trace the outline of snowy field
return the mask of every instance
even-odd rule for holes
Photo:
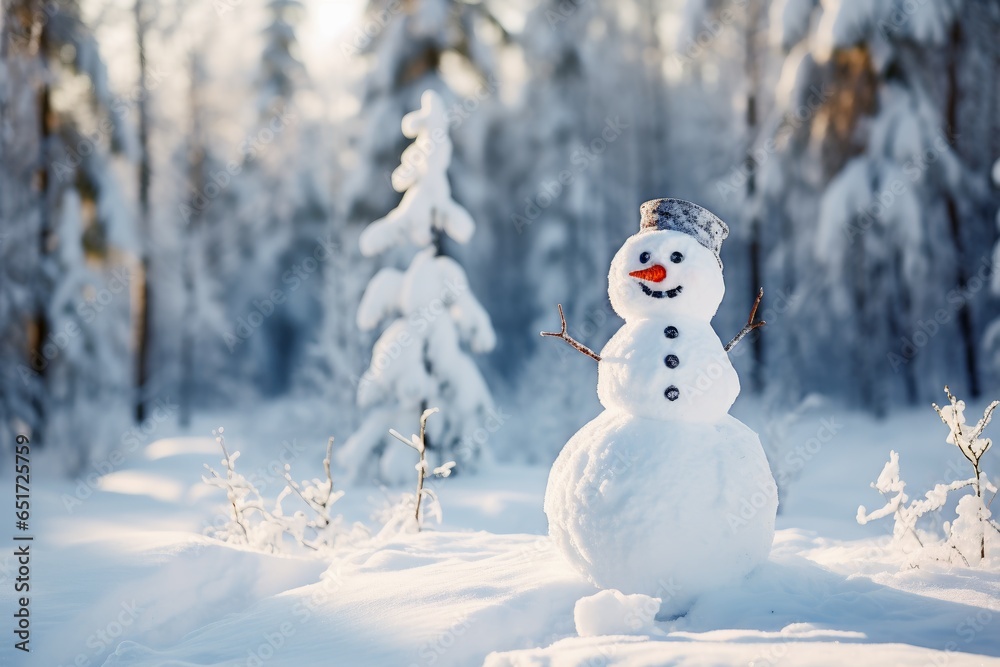
[[[904,568],[906,556],[888,547],[891,522],[855,523],[857,505],[880,506],[878,494],[870,488],[892,447],[900,452],[903,475],[915,491],[949,478],[949,469],[964,472],[957,450],[942,443],[943,428],[929,408],[903,413],[886,422],[819,409],[799,421],[788,435],[797,474],[784,495],[771,559],[742,585],[702,597],[684,618],[643,628],[644,635],[579,636],[573,621],[576,601],[597,591],[567,567],[547,539],[542,503],[548,467],[501,464],[482,474],[434,482],[444,509],[444,523],[422,533],[366,540],[332,555],[269,555],[219,542],[203,534],[226,510],[221,492],[201,483],[202,463],[218,464],[219,452],[211,436],[165,437],[166,424],[118,469],[100,478],[91,493],[72,482],[42,482],[34,490],[33,651],[27,661],[5,642],[2,665],[91,665],[561,665],[967,665],[1000,664],[1000,574],[996,569],[974,569],[943,564]],[[282,440],[274,407],[247,415],[223,415],[196,425],[193,432],[226,423],[230,446],[243,452],[241,469],[266,471]],[[349,488],[335,510],[377,529],[370,516],[394,492],[361,486]],[[306,452],[297,434],[290,459],[300,478],[320,468],[321,444]],[[753,404],[740,403],[736,414],[758,429]],[[266,494],[273,496],[282,486],[261,476]],[[12,576],[7,555],[3,577]]]

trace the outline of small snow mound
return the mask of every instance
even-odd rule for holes
[[[654,618],[661,605],[661,599],[640,594],[626,595],[617,590],[611,589],[577,600],[574,610],[574,619],[577,632],[580,637],[591,637],[611,635],[650,635],[656,631]]]

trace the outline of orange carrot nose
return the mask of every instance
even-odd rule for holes
[[[664,280],[667,275],[667,270],[661,265],[657,264],[647,268],[631,272],[629,275],[638,279],[646,281],[658,283]]]

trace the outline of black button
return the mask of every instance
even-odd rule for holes
[[[672,369],[676,368],[679,364],[679,359],[676,355],[670,354],[665,357],[665,363],[667,367]]]
[[[671,339],[678,338],[679,332],[677,328],[673,326],[669,326],[664,329],[664,334],[667,338]]]
[[[679,389],[675,386],[672,385],[667,388],[665,392],[665,396],[668,400],[673,401],[677,400],[679,397]]]

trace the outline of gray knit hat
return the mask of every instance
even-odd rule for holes
[[[723,221],[706,209],[689,201],[669,198],[662,198],[648,201],[642,204],[640,209],[641,217],[640,231],[669,230],[682,232],[695,238],[700,244],[714,253],[718,262],[722,266],[720,255],[722,242],[729,236],[729,228]]]

